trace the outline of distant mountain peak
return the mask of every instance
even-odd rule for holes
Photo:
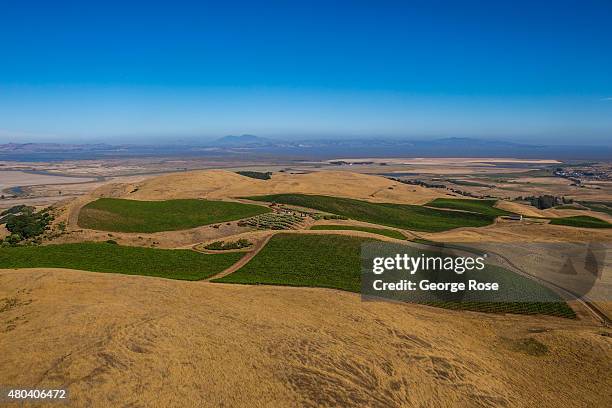
[[[267,146],[275,143],[273,140],[266,138],[248,134],[244,134],[242,135],[231,135],[225,136],[215,140],[214,144],[217,145],[239,147]]]

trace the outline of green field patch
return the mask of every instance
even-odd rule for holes
[[[132,275],[142,275],[184,280],[201,280],[216,274],[231,266],[242,257],[243,253],[209,254],[204,254],[189,250],[172,250],[123,246],[107,243],[86,242],[82,243],[65,244],[42,246],[31,246],[0,248],[0,268],[65,268],[97,272],[116,273]]]
[[[355,292],[360,292],[361,278],[360,247],[363,242],[370,241],[366,238],[337,235],[316,235],[280,233],[272,237],[266,245],[255,257],[239,270],[227,276],[213,280],[214,282],[300,286],[309,286],[339,289]]]
[[[598,218],[587,216],[573,216],[571,217],[567,217],[551,218],[550,224],[555,225],[560,225],[576,227],[591,228],[612,228],[612,224],[604,220]]]
[[[340,235],[285,234],[281,233],[274,236],[262,250],[249,262],[236,272],[212,281],[226,283],[283,285],[296,286],[333,288],[357,293],[361,292],[361,246],[365,243],[378,241],[373,239]],[[438,307],[460,310],[501,313],[530,314],[544,314],[572,318],[576,317],[573,310],[553,292],[534,281],[498,267],[490,267],[490,273],[501,281],[500,286],[507,286],[522,293],[527,292],[534,296],[541,292],[541,298],[553,300],[545,302],[441,301],[434,296],[425,296],[417,303]],[[428,251],[416,250],[420,254]]]
[[[583,201],[578,203],[594,211],[597,211],[605,213],[612,216],[612,203],[610,202],[591,202]]]
[[[312,230],[353,230],[367,232],[401,240],[405,240],[406,238],[401,232],[394,230],[376,228],[359,226],[347,225],[315,225],[310,228]]]
[[[78,219],[78,225],[84,228],[107,231],[120,232],[134,232],[147,233],[187,229],[222,222],[232,221],[265,213],[271,210],[263,206],[233,202],[201,200],[197,199],[181,199],[162,201],[142,201],[111,198],[101,198],[88,204],[81,209]]]
[[[494,207],[498,200],[457,199],[438,198],[426,204],[427,206],[431,207],[442,208],[465,211],[481,214],[494,217],[513,214],[513,213]]]
[[[430,306],[453,310],[465,310],[488,313],[505,313],[529,315],[547,315],[573,319],[577,318],[575,312],[563,300],[556,302],[480,302],[476,301],[472,302],[445,302],[433,301],[429,302],[425,301],[418,303]]]
[[[587,210],[589,209],[585,207],[577,204],[562,204],[564,205],[559,205],[554,207],[554,209],[558,209],[563,210],[565,209],[570,210]]]
[[[248,197],[252,200],[271,202],[310,208],[347,217],[356,220],[403,229],[433,232],[438,232],[460,227],[478,227],[488,225],[494,221],[494,217],[489,215],[445,210],[413,205],[386,203],[373,203],[361,200],[318,195],[292,194],[277,194],[264,196]]]

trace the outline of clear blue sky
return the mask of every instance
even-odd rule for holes
[[[59,1],[3,1],[0,10],[0,142],[47,141],[136,141],[206,139],[225,135],[247,133],[280,138],[369,137],[373,136],[419,138],[464,136],[553,143],[610,144],[612,133],[612,1],[358,1],[197,2]]]

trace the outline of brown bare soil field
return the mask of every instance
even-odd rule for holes
[[[507,173],[516,173],[517,177],[531,169],[527,166],[556,164],[556,160],[527,160],[507,158],[498,159],[494,158],[391,158],[364,158],[362,159],[337,159],[349,162],[372,162],[372,164],[362,164],[350,166],[337,166],[338,170],[371,173],[411,173],[423,175],[465,175]],[[525,168],[516,167],[516,164],[524,164]],[[385,167],[381,167],[381,163],[385,163]]]
[[[550,185],[569,186],[573,182],[565,178],[555,177],[521,177],[514,179],[510,180],[510,181],[519,183],[524,184],[532,184],[541,185],[543,184]]]
[[[608,185],[595,186],[589,183],[584,183],[584,188],[570,185],[565,179],[551,177],[541,178],[541,183],[524,183],[522,178],[517,178],[511,183],[507,182],[493,181],[485,179],[477,179],[477,181],[494,186],[492,187],[483,187],[461,186],[462,190],[477,194],[481,194],[490,195],[498,197],[507,197],[512,198],[547,194],[559,196],[563,196],[577,200],[592,201],[609,201],[612,193],[612,188]]]
[[[45,185],[54,185],[63,184],[82,183],[95,180],[92,178],[68,177],[62,176],[30,173],[19,171],[0,171],[0,190],[7,188],[18,186]]]
[[[495,158],[467,158],[462,157],[458,158],[362,158],[338,159],[328,160],[328,162],[337,161],[339,160],[349,162],[362,162],[385,163],[395,165],[399,164],[414,165],[461,165],[486,164],[490,165],[508,163],[542,164],[555,164],[560,162],[556,160],[538,159]]]
[[[607,406],[612,379],[609,375],[612,350],[609,332],[585,320],[572,321],[552,317],[488,315],[390,303],[361,302],[358,295],[330,290],[212,284],[62,270],[0,270],[0,384],[38,388],[69,387],[71,406],[203,406],[269,407],[288,406],[364,406],[375,407],[420,406],[511,407]]]
[[[74,182],[80,178],[66,177],[62,177],[71,181],[66,184],[43,184],[27,186],[27,196],[23,197],[22,196],[11,198],[10,196],[0,201],[0,209],[8,208],[15,205],[22,204],[45,207],[51,205],[61,205],[61,202],[69,199],[73,199],[90,193],[94,190],[109,184],[109,181],[102,180],[98,181]],[[138,176],[121,176],[113,179],[113,183],[131,183],[141,181],[148,177],[140,175]],[[42,176],[45,177],[50,177],[54,178],[59,176]],[[0,177],[2,176],[0,171]]]

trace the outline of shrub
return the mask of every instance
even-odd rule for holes
[[[253,244],[249,241],[245,239],[240,239],[234,242],[230,242],[216,241],[205,246],[204,248],[210,250],[227,250],[240,249],[252,246]]]
[[[9,244],[10,245],[16,245],[23,239],[21,235],[17,233],[14,233],[5,238],[5,242]]]
[[[34,209],[33,207],[29,207],[26,205],[17,205],[5,210],[0,213],[0,216],[4,216],[10,214],[18,214],[25,211],[29,208],[32,212]]]
[[[12,216],[6,223],[6,229],[14,234],[18,234],[23,239],[27,239],[35,237],[44,233],[53,219],[53,218],[49,213],[47,208],[39,212],[35,212],[30,208],[26,208],[21,214]]]

